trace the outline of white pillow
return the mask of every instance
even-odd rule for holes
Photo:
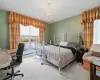
[[[68,42],[60,42],[60,44],[58,45],[63,46],[67,46]]]

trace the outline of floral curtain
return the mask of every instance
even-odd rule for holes
[[[82,17],[81,22],[83,26],[84,32],[83,30],[84,34],[84,42],[86,48],[87,46],[87,48],[91,46],[93,42],[93,30],[94,20],[99,19],[100,19],[100,6],[89,10],[82,13]]]
[[[14,12],[9,12],[8,20],[9,24],[9,28],[10,42],[10,49],[14,49],[17,48],[18,44],[20,40],[20,24],[25,25],[26,26],[31,25],[35,27],[39,28],[40,32],[40,40],[44,40],[45,24],[46,24],[46,23],[37,19],[36,19],[22,15]]]

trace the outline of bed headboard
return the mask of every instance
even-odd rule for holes
[[[62,41],[67,42],[75,42],[79,43],[79,40],[80,36],[79,38],[80,34],[72,34],[74,35],[70,34],[64,33],[66,34],[63,34],[59,35],[59,36],[54,34],[54,38],[52,42],[54,43],[58,43]]]

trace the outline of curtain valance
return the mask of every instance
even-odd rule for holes
[[[35,27],[38,27],[45,28],[45,25],[46,23],[37,19],[36,19],[22,15],[14,12],[10,12],[8,18],[8,22],[11,23],[18,23],[26,26],[27,25],[31,25]]]
[[[89,22],[87,23],[94,22],[95,19],[100,19],[100,6],[95,8],[94,8],[86,11],[82,13],[82,17],[81,22],[82,24],[85,23]]]

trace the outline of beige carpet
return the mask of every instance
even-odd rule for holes
[[[40,59],[42,58],[38,58],[34,59],[34,57],[27,57],[29,58],[25,58],[24,57],[23,62],[18,68],[15,69],[20,69],[23,74],[24,72],[24,76],[23,78],[19,77],[18,77],[15,79],[13,80],[90,80],[89,77],[90,76],[88,71],[87,71],[83,69],[81,64],[74,62],[67,66],[63,69],[62,68],[61,73],[64,75],[59,74],[58,68],[53,65],[52,66],[49,62],[48,64],[50,65],[41,65],[42,60]],[[2,80],[2,76],[4,76],[4,74],[8,71],[4,71],[0,70],[0,74],[1,78],[0,80]]]

